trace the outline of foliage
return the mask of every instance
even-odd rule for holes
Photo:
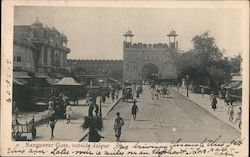
[[[184,78],[188,75],[192,81],[194,85],[209,85],[213,89],[219,88],[221,84],[230,80],[231,78],[231,72],[238,71],[240,66],[241,59],[240,54],[234,58],[229,59],[228,57],[223,57],[223,53],[219,49],[216,43],[214,38],[210,36],[209,32],[206,32],[200,35],[196,35],[192,40],[193,45],[193,49],[187,51],[187,52],[179,54],[177,62],[177,66],[179,70],[179,79]]]

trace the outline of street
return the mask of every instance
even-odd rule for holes
[[[89,131],[87,130],[83,130],[81,126],[82,125],[84,120],[84,116],[88,116],[88,106],[72,106],[73,113],[71,116],[71,123],[67,124],[65,119],[59,119],[56,124],[55,127],[54,133],[55,139],[54,137],[53,141],[78,141]],[[46,125],[48,124],[44,124],[37,127],[37,135],[34,141],[50,141],[50,133],[51,135],[50,127]],[[117,100],[114,102],[112,102],[111,98],[106,100],[105,104],[102,104],[102,111],[104,117],[110,110],[116,102]],[[86,141],[88,141],[88,138],[85,138]],[[99,102],[99,100],[97,97],[97,102]]]
[[[105,138],[101,142],[114,142],[115,140],[114,131],[113,127],[116,116],[116,112],[120,112],[123,119],[125,123],[122,129],[121,141],[124,142],[174,142],[181,138],[181,142],[202,142],[205,138],[210,139],[216,139],[219,135],[223,135],[217,142],[229,142],[233,139],[240,139],[240,132],[230,126],[222,121],[216,118],[211,114],[200,107],[179,94],[180,93],[172,92],[170,96],[165,98],[160,98],[158,101],[158,105],[154,105],[151,99],[151,95],[150,90],[148,86],[144,86],[142,94],[138,100],[137,104],[139,109],[135,122],[132,118],[131,109],[132,103],[123,102],[119,102],[113,109],[105,118],[104,123],[104,129],[102,134]]]

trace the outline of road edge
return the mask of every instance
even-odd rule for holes
[[[182,94],[174,90],[171,91],[173,91],[177,94],[185,98],[189,101],[193,103],[197,106],[203,110],[217,119],[221,121],[235,130],[236,130],[241,133],[241,130],[237,128],[236,128],[233,126],[224,121],[211,113],[211,112],[208,111],[204,108],[200,106],[202,105],[200,105],[196,102],[186,97]]]

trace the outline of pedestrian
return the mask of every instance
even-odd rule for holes
[[[89,105],[89,103],[90,95],[89,90],[86,95],[86,104]]]
[[[95,109],[95,115],[98,116],[99,111],[99,107],[96,103],[95,101],[94,105]]]
[[[102,98],[103,105],[106,101],[106,97],[103,93]]]
[[[201,91],[202,97],[204,97],[204,88],[202,86]]]
[[[211,103],[212,108],[215,112],[215,110],[217,107],[216,108],[217,102],[217,100],[214,94],[211,99],[212,100]]]
[[[211,90],[210,98],[211,102],[214,96],[214,92],[212,91]]]
[[[17,106],[15,106],[14,115],[16,120],[19,116],[19,111]]]
[[[94,105],[94,98],[91,97],[89,103],[88,116],[93,117],[93,111],[95,106]]]
[[[118,100],[119,94],[119,90],[116,90],[115,94],[116,92],[116,100]]]
[[[154,98],[154,94],[155,96],[154,92],[153,88],[152,90],[151,88],[151,95],[152,101]]]
[[[136,94],[137,100],[139,97],[140,92],[139,89],[136,90]]]
[[[242,111],[241,107],[239,107],[239,111],[238,111],[236,119],[235,118],[235,123],[234,123],[235,125],[238,120],[239,122],[239,127],[241,130],[241,119]]]
[[[156,99],[159,100],[159,98],[160,92],[158,88],[155,93]]]
[[[124,126],[124,121],[122,117],[120,117],[120,113],[118,112],[116,113],[117,117],[115,120],[114,127],[116,139],[117,142],[120,141],[121,131],[123,124]]]
[[[153,104],[156,105],[157,105],[157,99],[155,94],[153,97]]]
[[[138,110],[138,106],[136,104],[136,100],[134,100],[132,108],[132,113],[134,121],[136,118],[136,117]]]
[[[71,122],[70,120],[71,116],[73,113],[73,111],[71,105],[68,103],[67,105],[65,115],[66,113],[66,117],[67,123],[66,121],[67,124]]]
[[[232,105],[230,105],[229,114],[229,122],[233,122],[234,116],[234,106]]]
[[[177,90],[179,93],[180,84],[178,84],[177,86]]]
[[[115,90],[113,89],[111,94],[112,100],[112,102],[114,102],[115,96]]]
[[[55,110],[51,107],[49,107],[49,111],[48,114],[49,118],[48,119],[48,123],[47,128],[49,124],[50,125],[51,131],[51,140],[54,139],[54,131],[55,125],[57,121],[56,114],[55,115]]]

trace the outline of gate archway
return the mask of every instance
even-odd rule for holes
[[[148,64],[143,65],[142,70],[142,80],[145,82],[153,82],[151,81],[157,82],[158,80],[158,75],[159,71],[158,67],[154,64],[150,63],[146,63]]]

